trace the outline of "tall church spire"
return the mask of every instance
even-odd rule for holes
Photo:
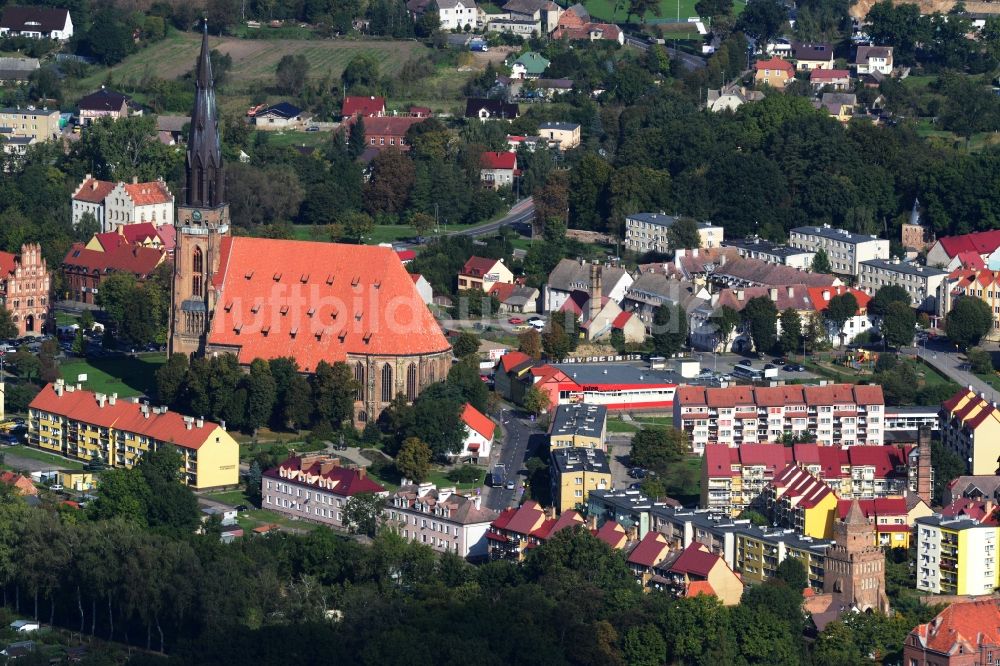
[[[185,202],[186,206],[214,208],[225,203],[225,180],[220,141],[218,119],[208,39],[207,22],[204,22],[201,50],[196,69],[196,91],[195,104],[192,112],[186,164],[186,179]]]

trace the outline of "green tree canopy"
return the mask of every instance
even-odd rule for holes
[[[988,304],[979,298],[963,296],[956,299],[951,310],[947,315],[944,326],[945,332],[949,339],[961,349],[965,349],[977,345],[993,326],[993,315]]]

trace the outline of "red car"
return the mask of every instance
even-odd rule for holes
[[[518,317],[512,317],[507,321],[511,324],[517,325],[521,324],[525,321],[522,318]]]

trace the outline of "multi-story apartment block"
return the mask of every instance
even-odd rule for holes
[[[993,314],[993,325],[983,338],[990,341],[1000,340],[1000,272],[987,269],[974,269],[960,268],[951,272],[940,284],[937,299],[937,313],[939,317],[945,317],[951,310],[957,298],[963,297],[976,298],[985,302]]]
[[[550,450],[568,448],[584,448],[606,450],[606,424],[607,410],[606,406],[580,403],[559,405],[554,412],[549,430]]]
[[[393,529],[404,538],[427,545],[439,552],[451,552],[466,558],[482,559],[488,557],[488,546],[486,535],[490,525],[500,514],[482,507],[480,495],[465,496],[458,494],[454,488],[437,488],[434,484],[424,483],[414,486],[404,486],[390,496],[383,513],[387,526]]]
[[[59,136],[60,130],[60,114],[58,109],[11,108],[0,108],[0,136],[23,138],[31,138],[39,142],[49,141]]]
[[[137,464],[144,452],[166,446],[174,446],[182,456],[181,478],[189,486],[200,489],[234,486],[239,483],[239,445],[225,429],[225,425],[181,415],[162,407],[151,407],[136,400],[118,399],[116,394],[95,393],[59,380],[44,387],[29,405],[28,445],[84,461],[99,460],[113,468],[130,468]]]
[[[586,506],[589,492],[593,490],[606,490],[611,488],[613,484],[609,462],[604,450],[591,448],[562,448],[551,451],[551,479],[553,504],[559,512]]]
[[[39,244],[24,244],[19,255],[0,251],[0,306],[8,311],[20,337],[29,334],[38,334],[42,332],[49,318],[51,276],[49,272]]]
[[[991,594],[1000,584],[1000,569],[997,565],[998,528],[994,521],[984,522],[964,517],[946,517],[937,514],[916,519],[917,558],[916,569],[918,590],[938,594],[961,595],[976,595]]]
[[[815,256],[814,252],[771,242],[757,237],[728,240],[723,243],[724,247],[735,247],[741,257],[763,261],[770,264],[783,265],[803,270],[809,269]]]
[[[856,501],[861,511],[870,524],[874,527],[875,539],[874,546],[896,548],[894,547],[909,548],[910,535],[913,524],[910,518],[911,513],[907,505],[907,499],[902,497],[888,497],[884,498],[857,500],[843,499],[838,501],[836,509],[837,515],[841,520],[845,519],[854,501]],[[924,505],[924,510],[928,515],[931,510]]]
[[[720,445],[710,445],[705,449],[703,466],[701,508],[724,515],[736,516],[749,506],[765,507],[764,491],[787,465],[796,465],[821,481],[841,499],[866,499],[900,496],[909,491],[927,496],[933,476],[927,451],[928,465],[920,464],[920,448],[912,446],[859,446],[847,448],[800,444],[788,447],[778,444],[750,444],[733,448]]]
[[[905,289],[910,296],[912,307],[929,312],[936,312],[938,290],[948,274],[945,270],[897,260],[874,259],[860,262],[860,272],[858,276],[858,286],[873,295],[884,286],[897,286]]]
[[[652,529],[663,534],[672,550],[682,549],[694,542],[702,544],[711,552],[719,556],[748,583],[755,584],[766,580],[775,574],[778,564],[787,557],[797,558],[803,563],[809,579],[810,586],[820,591],[823,586],[826,550],[833,542],[803,536],[790,529],[763,528],[752,525],[749,520],[736,520],[709,510],[695,510],[662,506],[651,509]]]
[[[635,529],[637,538],[642,539],[651,531],[651,511],[657,507],[675,506],[672,504],[654,501],[645,495],[641,490],[591,490],[588,495],[587,510],[588,517],[597,519],[598,525],[602,525],[606,521],[612,521],[620,525],[627,531]]]
[[[625,245],[628,249],[638,252],[646,252],[650,251],[665,252],[675,249],[672,245],[670,230],[677,221],[677,217],[660,213],[635,213],[627,217],[625,221]],[[724,227],[708,222],[697,222],[700,248],[711,248],[720,247],[724,240]]]
[[[339,529],[346,529],[350,526],[343,515],[349,497],[362,493],[371,493],[383,496],[388,494],[385,488],[367,477],[366,469],[342,466],[339,459],[317,454],[300,456],[292,455],[278,466],[263,473],[261,484],[262,507],[291,517],[320,523]]]
[[[518,507],[505,510],[491,524],[488,533],[490,560],[505,559],[522,561],[526,550],[540,545],[557,532],[567,527],[584,526],[585,522],[583,517],[575,511],[565,511],[556,519],[554,511],[546,512],[536,501],[530,500]]]
[[[826,224],[820,227],[797,227],[790,232],[789,246],[817,253],[821,248],[826,252],[834,273],[857,276],[860,271],[860,263],[873,259],[890,259],[890,242],[873,235],[855,234],[842,229],[835,229]]]
[[[828,539],[832,536],[832,530],[837,508],[837,497],[828,485],[804,469],[795,465],[788,465],[785,469],[778,473],[772,481],[765,486],[763,494],[763,505],[773,524],[793,528],[797,533],[812,537]]]
[[[830,446],[882,445],[884,441],[883,419],[885,402],[882,387],[842,384],[815,386],[794,385],[770,387],[739,386],[726,388],[708,388],[700,386],[678,386],[673,406],[674,425],[689,434],[693,451],[702,454],[706,445],[721,444],[734,447],[747,443],[765,443],[779,441],[785,434],[814,436],[819,444]]]
[[[986,400],[984,395],[976,393],[970,388],[961,391],[943,403],[940,415],[940,428],[942,444],[955,453],[967,464],[967,473],[974,475],[988,475],[995,474],[1000,456],[1000,410],[997,405]]]

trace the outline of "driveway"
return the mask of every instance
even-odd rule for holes
[[[612,487],[617,490],[625,489],[637,480],[628,477],[628,472],[631,467],[629,463],[629,457],[631,450],[631,434],[615,433],[608,435],[607,441],[610,452],[609,459],[612,477]]]

